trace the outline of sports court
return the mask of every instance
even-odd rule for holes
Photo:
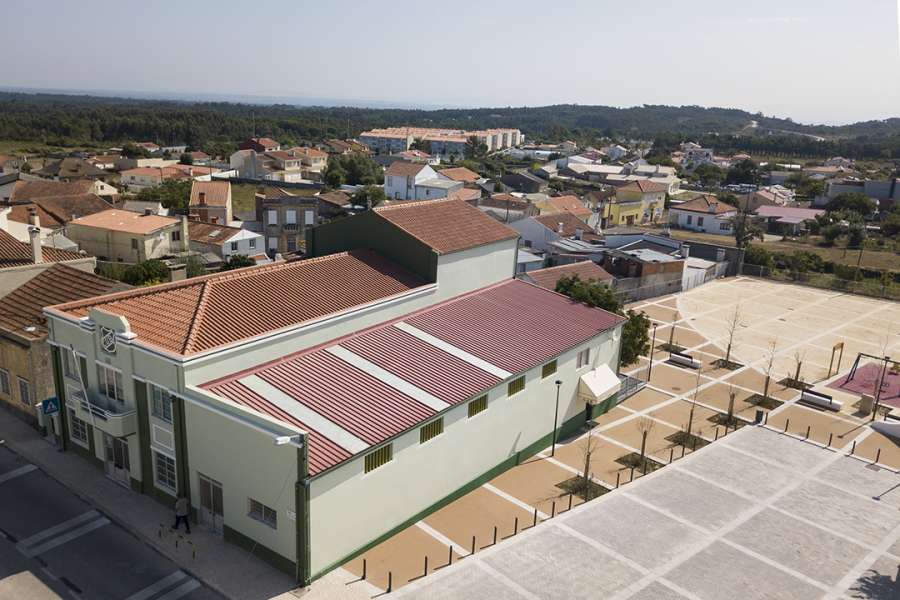
[[[549,448],[481,486],[345,565],[347,580],[363,580],[348,585],[369,596],[386,591],[418,590],[412,597],[547,597],[540,589],[556,589],[574,597],[601,597],[642,598],[717,597],[718,586],[695,588],[705,578],[739,581],[744,577],[782,583],[783,591],[768,589],[758,597],[822,597],[837,584],[808,564],[789,571],[772,567],[778,560],[762,551],[770,534],[772,547],[793,542],[795,549],[822,541],[833,545],[813,551],[810,561],[824,560],[828,570],[849,565],[834,566],[821,554],[839,542],[876,542],[841,523],[818,527],[785,519],[812,518],[770,508],[786,495],[808,504],[820,501],[803,494],[807,487],[789,492],[778,482],[793,483],[793,472],[803,460],[844,481],[844,488],[853,490],[857,479],[873,478],[899,485],[900,450],[892,441],[868,428],[869,417],[858,412],[859,391],[827,387],[846,375],[858,353],[900,356],[900,304],[745,277],[712,282],[683,294],[654,299],[629,307],[646,313],[657,327],[652,369],[647,356],[626,373],[648,383],[645,388],[561,444],[551,458]],[[827,411],[796,402],[801,392],[781,381],[798,375],[800,380],[843,401],[841,411]],[[583,473],[588,449],[590,480],[597,485],[589,503],[558,485]],[[671,343],[694,357],[698,370],[671,363],[662,345]],[[602,540],[622,527],[636,527],[616,534],[642,538],[635,548],[612,547]],[[728,346],[729,322],[735,323],[730,360],[741,365],[728,370],[716,364]],[[536,553],[546,555],[540,563],[574,560],[545,573],[529,560]],[[577,580],[579,572],[592,573],[591,586],[579,591]],[[674,560],[672,578],[657,576],[658,567]],[[770,360],[769,402],[760,407]],[[749,426],[759,409],[764,412],[765,428]],[[721,558],[736,561],[726,573],[718,574]],[[728,429],[723,425],[730,405],[737,420]],[[747,547],[735,545],[743,533],[754,539]],[[645,461],[636,460],[646,430]],[[541,580],[556,582],[565,575],[566,583],[540,588]],[[610,569],[588,568],[584,561],[611,565]],[[643,498],[640,489],[657,490],[652,498]],[[739,519],[726,536],[718,530]],[[900,541],[893,554],[886,553],[888,563],[900,553]],[[857,384],[866,381],[865,360]],[[697,514],[680,514],[688,503]],[[799,457],[779,456],[776,447]],[[577,519],[579,527],[557,525]],[[826,483],[823,491],[841,495]],[[520,577],[534,577],[534,588]],[[472,560],[481,555],[506,558]],[[753,481],[761,490],[745,489]],[[820,475],[807,485],[821,484]],[[712,450],[726,444],[730,450]]]

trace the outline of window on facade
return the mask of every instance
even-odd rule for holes
[[[267,224],[272,225],[278,225],[278,219],[277,210],[268,209],[267,212]]]
[[[730,223],[726,222],[721,222],[719,228],[720,226],[720,230],[726,230],[726,231],[731,229],[731,227]]]
[[[304,225],[315,225],[314,221],[315,219],[314,215],[314,211],[310,210],[304,210]]]
[[[63,372],[64,376],[74,380],[79,380],[78,366],[76,363],[77,358],[72,352],[64,349],[61,350]]]
[[[171,239],[174,243],[175,242],[181,241],[181,232],[179,231],[173,231],[171,234]]]
[[[230,244],[230,248],[232,252],[236,252],[238,249],[238,242],[231,242]]]
[[[440,418],[425,425],[420,428],[420,443],[424,443],[443,433],[443,426],[444,428],[443,418]]]
[[[691,226],[693,219],[692,215],[688,215],[686,218],[686,223]]]
[[[697,225],[702,227],[704,223],[704,217],[698,217]]]
[[[295,236],[289,236],[286,240],[286,246],[288,252],[292,252],[296,251],[297,245]]]
[[[297,223],[296,216],[296,210],[289,209],[285,211],[285,224],[290,224],[292,225]]]
[[[543,366],[542,371],[542,378],[546,378],[556,373],[557,369],[557,360],[553,360]]]
[[[586,348],[577,354],[576,364],[576,368],[581,368],[589,364],[590,360],[590,349]]]
[[[487,409],[487,395],[475,399],[468,403],[468,417],[471,418]]]
[[[526,377],[522,376],[508,383],[508,396],[512,396],[522,391],[525,387],[525,378]]]
[[[88,439],[87,424],[76,416],[74,410],[69,410],[70,422],[70,437],[75,440],[84,444],[88,444]]]
[[[151,400],[151,412],[153,416],[169,423],[172,423],[172,399],[169,393],[164,389],[153,384],[149,384]]]
[[[273,237],[269,237],[267,240],[268,248],[270,250],[277,250],[278,246],[278,238]]]
[[[138,241],[136,238],[132,238],[131,241],[131,246],[132,250],[138,250]]]
[[[254,238],[252,238],[248,240],[248,242],[249,248],[254,249],[256,248],[256,239]]]
[[[248,512],[248,516],[265,524],[273,528],[273,529],[277,528],[277,511],[254,499],[250,498],[249,497],[248,502],[249,507]]]
[[[392,444],[388,444],[366,455],[364,461],[364,472],[368,473],[386,464],[391,461],[393,457],[392,448]]]
[[[393,186],[393,176],[387,176],[387,185],[389,186]]]
[[[32,401],[31,397],[29,380],[19,377],[18,380],[19,394],[20,400],[22,403],[30,406]]]
[[[100,393],[108,399],[115,402],[124,403],[124,398],[122,376],[120,372],[102,364],[98,364],[97,369]]]
[[[11,395],[10,377],[8,371],[0,368],[0,393],[7,395]]]
[[[174,493],[177,492],[176,463],[174,458],[156,451],[154,451],[154,471],[155,481],[157,485]]]

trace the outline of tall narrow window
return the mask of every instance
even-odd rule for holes
[[[364,461],[365,461],[364,470],[366,474],[386,464],[392,460],[392,444],[388,444],[366,455]]]
[[[151,412],[153,416],[168,423],[172,423],[172,397],[166,390],[153,384],[148,384],[150,389],[151,399]]]
[[[153,450],[154,460],[154,471],[155,481],[158,486],[173,493],[177,492],[176,464],[174,458]]]
[[[420,428],[420,443],[424,443],[434,438],[443,433],[444,427],[443,419],[442,417],[425,425]]]
[[[557,360],[554,360],[542,366],[542,378],[546,378],[556,373],[557,369]]]
[[[520,376],[520,377],[512,381],[508,385],[508,396],[512,396],[524,390],[525,386],[525,376]]]
[[[590,360],[590,348],[586,348],[579,352],[577,356],[576,368],[581,368],[589,364]]]
[[[487,409],[487,397],[488,396],[484,395],[469,402],[468,407],[468,417],[471,418]]]
[[[121,372],[102,364],[98,364],[97,369],[100,394],[106,397],[108,400],[120,403],[124,403],[124,396]]]

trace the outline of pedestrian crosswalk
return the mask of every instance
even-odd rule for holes
[[[100,527],[110,523],[110,521],[95,510],[91,510],[46,529],[18,542],[16,546],[17,550],[26,556],[33,557],[73,540]]]
[[[126,598],[126,600],[178,600],[201,586],[197,580],[191,578],[182,571],[176,571]]]
[[[2,474],[0,474],[0,484],[4,483],[22,475],[29,473],[37,469],[38,468],[31,464],[26,464],[26,465]]]

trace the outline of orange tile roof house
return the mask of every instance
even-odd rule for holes
[[[442,169],[438,172],[439,175],[455,181],[461,181],[467,184],[472,184],[478,181],[481,177],[479,174],[465,167],[454,167]]]
[[[67,237],[79,245],[81,249],[103,260],[117,262],[136,263],[177,254],[188,251],[187,217],[178,218],[114,209],[111,209],[73,220],[66,227]]]
[[[557,282],[564,277],[576,276],[583,281],[608,281],[615,278],[597,264],[591,261],[583,261],[526,272],[520,277],[548,290],[555,291]]]
[[[427,200],[447,197],[453,192],[463,188],[463,182],[440,176],[432,167],[424,163],[400,161],[395,161],[386,169],[384,187],[386,196],[390,200]]]
[[[724,235],[732,235],[732,219],[737,215],[737,208],[719,200],[714,196],[706,194],[684,203],[670,206],[669,211],[669,223],[674,226],[691,230]]]
[[[193,181],[189,203],[189,213],[191,218],[204,222],[228,225],[234,220],[233,216],[231,183],[227,181]]]
[[[259,138],[250,138],[241,143],[239,147],[240,150],[253,150],[260,153],[282,150],[280,143],[270,138],[264,137]]]
[[[218,519],[227,542],[254,544],[257,555],[291,573],[303,586],[357,556],[364,549],[404,528],[483,476],[510,468],[519,454],[530,456],[546,445],[554,427],[548,402],[559,378],[558,427],[562,435],[578,430],[589,416],[609,409],[619,400],[620,380],[616,374],[623,319],[516,278],[518,233],[463,201],[445,199],[388,205],[310,228],[308,248],[312,258],[242,269],[51,306],[43,310],[50,324],[53,361],[64,371],[63,357],[73,347],[88,365],[86,391],[73,390],[64,377],[57,391],[67,410],[66,449],[77,445],[103,464],[105,439],[133,460],[111,472],[132,489],[170,506],[177,497],[188,497],[192,510],[202,515],[207,491],[221,495],[224,509]]]
[[[589,220],[594,213],[576,196],[572,195],[565,195],[563,196],[557,196],[548,198],[544,203],[537,203],[542,209],[540,214],[551,214],[559,212],[568,212],[585,221]]]

